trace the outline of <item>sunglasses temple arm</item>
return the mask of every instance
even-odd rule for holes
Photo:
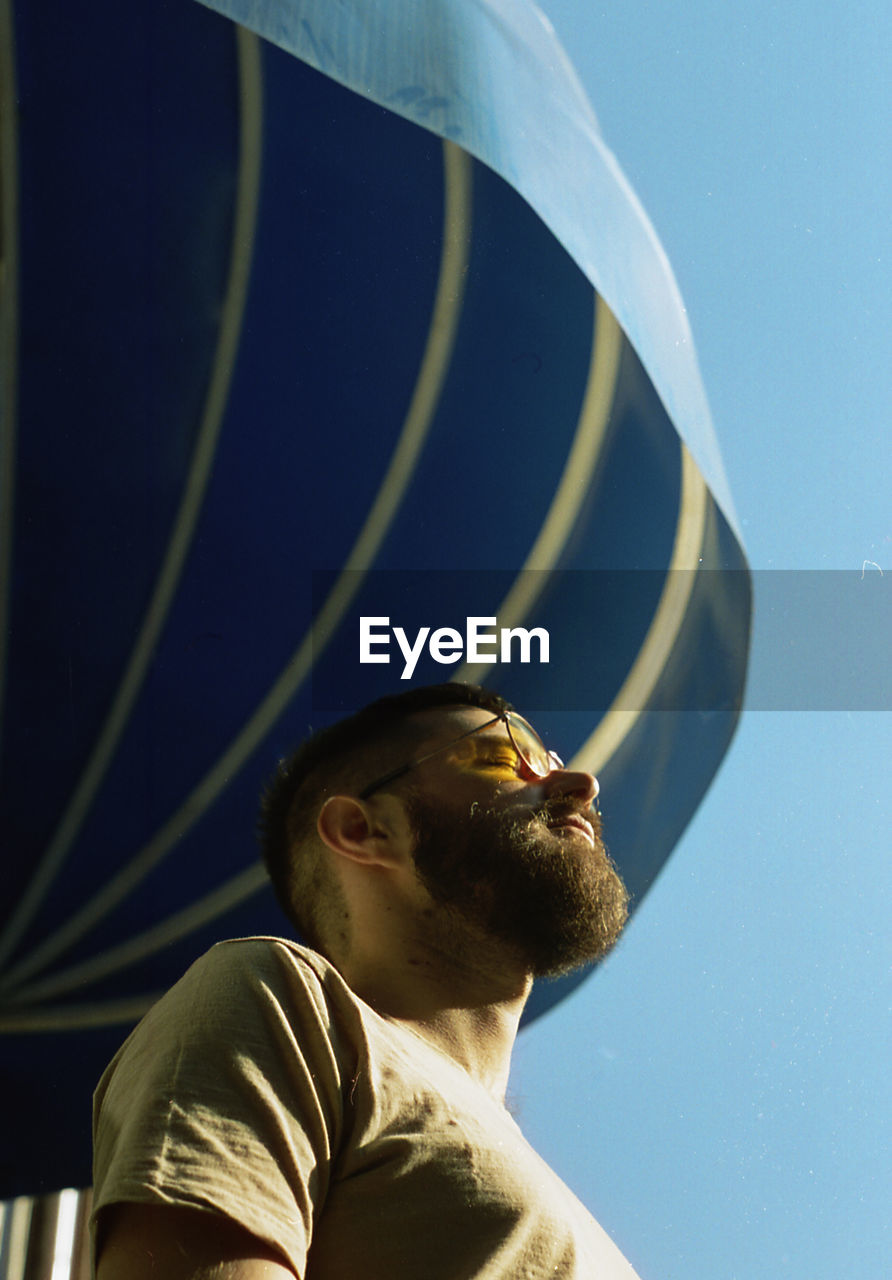
[[[383,777],[378,779],[372,784],[359,793],[359,799],[364,800],[368,798],[378,790],[410,771],[414,764],[407,764],[394,769]]]

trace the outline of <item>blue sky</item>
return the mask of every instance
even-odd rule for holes
[[[609,1230],[644,1280],[876,1277],[888,1271],[890,1198],[889,960],[892,716],[888,712],[748,711],[713,787],[615,953],[588,983],[520,1037],[511,1086],[525,1131]],[[892,574],[889,407],[892,402],[892,275],[888,242],[892,195],[892,79],[888,74],[892,11],[873,3],[749,3],[739,8],[692,0],[683,9],[635,0],[609,8],[579,0],[546,0],[542,5],[572,56],[610,144],[655,225],[680,284],[750,560],[755,569],[841,569]],[[768,646],[757,575],[755,646]],[[828,654],[825,679],[833,681],[834,654]]]

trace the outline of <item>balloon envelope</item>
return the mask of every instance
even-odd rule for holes
[[[418,49],[394,45],[389,65],[367,53],[389,30],[346,10],[287,23],[290,6],[240,6],[273,45],[201,5],[68,6],[13,5],[15,117],[5,112],[4,166],[2,648],[0,1020],[5,1091],[0,1197],[90,1183],[89,1096],[102,1068],[142,1011],[221,936],[288,931],[258,865],[253,832],[258,793],[277,760],[308,732],[380,693],[405,687],[400,664],[358,663],[359,618],[388,616],[394,625],[462,628],[471,615],[550,634],[549,662],[419,664],[413,682],[472,676],[508,695],[565,758],[600,773],[607,839],[637,904],[662,866],[722,759],[740,708],[748,642],[749,582],[671,277],[563,62],[546,74],[537,42],[551,38],[527,6],[515,7],[527,44],[490,30],[483,76],[475,25],[501,6],[447,4],[426,31],[455,85],[422,84]],[[527,162],[518,120],[501,101],[527,78],[543,95],[570,94],[575,143],[605,193],[586,223],[575,188],[564,205],[531,130]],[[527,1015],[535,1018],[586,975],[536,988]],[[401,7],[374,5],[374,13],[396,24]]]

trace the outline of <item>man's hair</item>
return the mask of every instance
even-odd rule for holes
[[[513,708],[502,696],[474,685],[455,682],[415,688],[375,701],[354,714],[311,735],[281,763],[263,793],[258,828],[262,856],[280,906],[307,943],[322,951],[338,914],[344,915],[336,881],[316,835],[315,825],[321,805],[328,796],[340,793],[356,795],[377,777],[407,761],[429,730],[411,717],[421,712],[455,706],[479,707],[495,714]]]

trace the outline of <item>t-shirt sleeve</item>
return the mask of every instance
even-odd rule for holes
[[[343,1123],[344,1081],[349,1089],[350,1055],[339,1041],[319,977],[292,949],[269,939],[220,944],[200,959],[139,1025],[104,1074],[94,1100],[94,1212],[114,1202],[132,1201],[205,1208],[222,1213],[284,1254],[298,1275],[303,1275],[315,1218],[324,1202]]]

